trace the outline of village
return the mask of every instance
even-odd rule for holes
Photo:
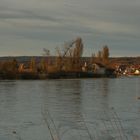
[[[52,56],[50,55],[50,51],[46,49],[42,50],[44,51],[44,56],[38,58],[34,57],[31,57],[30,60],[23,62],[19,62],[14,58],[7,60],[0,61],[0,79],[37,79],[58,78],[91,78],[116,77],[125,76],[140,75],[140,64],[129,64],[117,63],[113,61],[109,57],[109,49],[107,45],[103,46],[102,50],[97,52],[97,54],[92,54],[92,56],[90,57],[82,57],[83,51],[84,46],[81,38],[76,38],[76,39],[70,42],[64,44],[62,51],[58,48],[56,48],[56,50],[58,55],[56,56]]]
[[[118,67],[117,65],[115,70],[118,76],[139,76],[140,74],[140,65],[118,65]]]

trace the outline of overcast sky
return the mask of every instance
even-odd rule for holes
[[[52,55],[56,54],[55,53],[55,48],[63,46],[64,42],[70,41],[78,37],[82,37],[84,44],[84,56],[91,56],[92,53],[95,53],[105,45],[109,46],[111,56],[140,56],[140,0],[0,0],[0,56],[4,56],[35,55],[42,55],[43,51],[43,48],[49,49]]]

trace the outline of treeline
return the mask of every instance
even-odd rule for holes
[[[0,79],[39,79],[39,74],[46,73],[47,71],[47,63],[44,57],[43,58],[39,60],[39,63],[35,57],[33,57],[29,60],[31,61],[27,61],[23,63],[19,62],[15,59],[8,60],[4,61],[0,61]]]
[[[49,50],[45,49],[44,50],[44,56],[39,59],[35,58],[37,57],[32,57],[29,61],[22,63],[23,62],[19,62],[15,59],[12,59],[4,61],[0,61],[0,78],[3,79],[28,79],[37,79],[44,74],[45,76],[50,73],[54,73],[65,72],[65,73],[70,72],[74,73],[75,72],[77,73],[82,71],[83,69],[87,71],[92,70],[92,65],[95,63],[99,63],[105,66],[107,66],[109,63],[109,49],[107,45],[105,46],[103,46],[102,50],[97,52],[96,54],[92,54],[92,56],[91,57],[87,59],[83,59],[82,57],[84,45],[82,39],[80,38],[76,38],[76,39],[64,44],[62,51],[61,52],[59,48],[56,49],[57,53],[58,56],[55,57],[51,57],[50,52]]]
[[[0,62],[0,78],[5,79],[6,78],[11,79],[15,78],[18,71],[18,61],[17,63],[16,59],[12,59],[14,60],[9,60]]]
[[[105,65],[107,65],[109,62],[109,55],[110,55],[108,46],[107,45],[103,46],[102,50],[100,50],[95,54],[94,52],[91,57],[92,61],[92,63],[101,63]]]

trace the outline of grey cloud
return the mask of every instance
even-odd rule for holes
[[[12,40],[15,46],[14,48],[19,47],[19,44],[23,42],[23,40],[31,40],[29,41],[25,41],[25,45],[28,45],[28,42],[32,47],[38,41],[38,45],[44,44],[52,46],[57,43],[66,41],[73,38],[77,36],[81,36],[86,40],[84,44],[88,47],[87,54],[90,52],[92,46],[95,46],[95,48],[104,42],[109,42],[114,48],[115,51],[118,46],[124,46],[124,48],[129,48],[128,51],[130,50],[132,51],[130,46],[134,45],[136,49],[139,45],[138,40],[140,37],[140,14],[139,16],[140,1],[138,0],[90,0],[23,0],[0,0],[0,35],[3,39],[0,40],[1,44],[5,44],[5,49],[9,49],[10,45],[4,42],[7,38],[13,38]],[[124,43],[125,41],[130,43]]]
[[[0,19],[33,19],[48,20],[52,21],[56,21],[60,20],[56,18],[58,17],[55,18],[47,15],[44,16],[37,13],[34,13],[34,11],[24,10],[18,10],[7,8],[2,10],[0,10]]]

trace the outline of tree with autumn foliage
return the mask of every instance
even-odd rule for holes
[[[103,48],[102,53],[102,59],[104,63],[108,63],[109,59],[109,49],[107,45],[106,44]]]

